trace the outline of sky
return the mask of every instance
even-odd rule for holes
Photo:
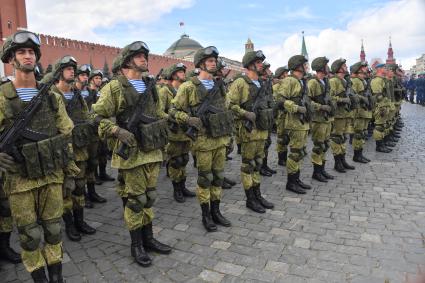
[[[248,37],[253,41],[256,50],[262,49],[273,69],[286,65],[289,57],[301,53],[302,30],[304,33],[310,60],[320,56],[326,56],[332,61],[338,58],[347,58],[349,66],[359,60],[360,46],[363,38],[367,61],[378,57],[385,60],[390,36],[397,62],[402,64],[405,70],[415,64],[415,59],[425,53],[425,0],[353,0],[291,1],[283,0],[259,1],[249,0],[241,1],[217,0],[213,1],[189,0],[125,0],[115,1],[93,0],[74,0],[70,2],[51,0],[27,0],[28,29],[34,32],[121,47],[134,41],[141,40],[147,43],[152,53],[161,54],[184,33],[204,46],[215,45],[222,56],[241,61],[244,51],[244,45]]]

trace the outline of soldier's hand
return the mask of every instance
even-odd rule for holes
[[[14,158],[6,153],[2,152],[0,152],[0,171],[7,171],[12,172],[16,171],[16,167],[17,165],[14,160]]]
[[[331,112],[332,108],[328,105],[321,105],[320,108],[320,110],[330,113],[328,112]]]
[[[137,142],[133,133],[130,132],[125,129],[118,127],[114,134],[117,139],[123,143],[129,146],[133,146],[137,145]]]
[[[244,113],[244,117],[245,119],[250,121],[254,123],[256,119],[256,114],[252,112],[247,111],[247,112]]]
[[[187,124],[192,127],[194,127],[199,130],[202,126],[202,122],[200,118],[196,117],[189,117],[187,121]]]
[[[306,107],[302,106],[298,106],[297,108],[297,112],[303,114],[305,114],[307,111]]]
[[[339,102],[342,103],[346,104],[350,104],[351,102],[350,98],[346,97],[342,98],[340,98]]]

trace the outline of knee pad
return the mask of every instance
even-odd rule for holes
[[[182,158],[182,165],[183,167],[187,165],[189,161],[190,157],[189,159],[189,155],[190,154],[186,153],[181,156]]]
[[[375,125],[375,130],[379,131],[380,132],[384,132],[385,131],[385,127],[382,125]]]
[[[288,157],[289,158],[296,162],[297,162],[301,161],[303,156],[302,155],[302,149],[295,149],[291,148]]]
[[[45,240],[48,244],[55,245],[60,243],[61,241],[61,225],[60,220],[61,219],[57,218],[55,219],[47,220],[42,222],[42,224],[44,231],[44,236]]]
[[[338,144],[342,144],[343,142],[343,137],[338,135],[331,135],[330,139],[335,143]]]
[[[170,166],[175,169],[178,169],[182,167],[183,166],[182,163],[183,165],[183,160],[182,156],[175,156],[177,157],[172,157],[169,162]]]
[[[37,223],[33,223],[31,224],[19,227],[18,228],[19,235],[20,239],[21,248],[27,251],[35,251],[39,246],[41,239],[41,228]]]
[[[208,188],[211,187],[213,179],[213,173],[210,171],[198,171],[198,176],[197,183],[200,187],[204,188]]]
[[[147,201],[145,207],[146,208],[151,208],[155,202],[157,198],[157,194],[156,189],[155,187],[151,187],[146,189],[146,195]]]
[[[219,171],[213,170],[212,172],[213,176],[213,180],[211,184],[216,187],[221,187],[223,184],[224,177],[224,173],[223,171]]]
[[[73,195],[78,196],[82,196],[84,195],[85,187],[85,183],[80,181],[76,180],[76,185],[75,189],[72,192]]]
[[[323,153],[324,147],[324,143],[316,141],[313,143],[313,147],[312,151],[316,154],[319,155]]]
[[[126,203],[126,207],[136,213],[140,213],[146,205],[147,203],[147,198],[146,194],[140,194],[142,195],[134,196],[129,196],[127,201]]]
[[[8,199],[4,198],[5,199],[0,199],[0,216],[5,217],[11,217],[11,213],[10,206]]]
[[[255,160],[248,159],[244,159],[243,157],[242,161],[241,170],[243,173],[250,174],[255,170],[255,166],[256,166]]]
[[[262,166],[263,160],[262,158],[257,156],[257,158],[256,156],[254,160],[255,164],[254,171],[258,171],[256,172],[260,171]]]
[[[358,132],[354,134],[353,138],[358,140],[362,140],[364,138],[364,134],[362,132]]]

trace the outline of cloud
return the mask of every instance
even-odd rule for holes
[[[425,10],[425,2],[422,0],[402,0],[387,3],[379,7],[375,7],[363,13],[354,13],[355,16],[346,25],[345,29],[337,29],[329,28],[321,30],[314,35],[306,35],[306,42],[310,60],[320,56],[326,56],[332,60],[342,57],[347,59],[349,65],[358,61],[360,52],[361,39],[364,39],[365,50],[367,60],[376,57],[386,60],[389,37],[391,35],[394,55],[398,62],[403,64],[404,69],[408,68],[415,63],[415,58],[420,56],[424,52],[425,42],[425,17],[423,17]],[[265,52],[268,61],[272,64],[273,69],[286,64],[288,59],[293,55],[300,54],[301,50],[301,34],[294,33],[286,38],[283,43],[275,45],[259,46]]]
[[[100,0],[75,0],[68,2],[64,1],[44,0],[27,0],[28,22],[28,26],[31,31],[63,37],[107,44],[106,39],[95,30],[112,28],[124,24],[130,24],[140,26],[155,22],[165,14],[169,13],[175,9],[183,9],[191,7],[195,0],[163,0],[159,1],[139,0],[104,1]]]

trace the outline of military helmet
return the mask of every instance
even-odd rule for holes
[[[311,66],[312,70],[316,71],[322,71],[327,67],[325,66],[329,63],[329,59],[326,57],[316,57],[312,62]]]
[[[331,68],[332,73],[337,73],[342,66],[346,63],[346,60],[342,58],[340,58],[336,60],[332,63]]]
[[[264,61],[266,57],[265,56],[261,50],[257,50],[259,51],[249,51],[244,54],[242,61],[243,67],[246,68],[255,61],[259,59],[263,61]]]
[[[115,74],[121,69],[122,63],[122,58],[121,54],[118,54],[117,57],[115,57],[112,63],[112,68],[111,70],[113,74]]]
[[[287,66],[285,66],[277,68],[275,72],[275,76],[273,77],[278,78],[285,72],[289,72],[289,70]]]
[[[104,76],[104,75],[102,71],[98,69],[94,70],[93,69],[90,73],[88,80],[90,81],[92,78],[96,76],[100,76],[102,79]]]
[[[146,55],[146,58],[148,58],[149,51],[150,51],[146,43],[142,41],[136,41],[124,47],[121,52],[122,61],[121,65],[127,64],[131,57],[132,57],[137,54],[142,53]]]
[[[214,46],[208,46],[208,47],[197,50],[194,56],[194,64],[196,68],[199,68],[202,61],[207,58],[211,57],[218,58],[219,53],[216,47]]]
[[[62,70],[67,67],[72,66],[74,69],[75,72],[77,68],[77,61],[73,56],[67,55],[59,59],[55,62],[54,67],[52,73],[54,73],[58,71],[58,70]]]
[[[270,63],[266,61],[264,61],[263,64],[263,69],[267,69],[271,67]]]
[[[92,68],[90,64],[84,64],[79,66],[78,65],[76,75],[79,75],[84,73],[88,75],[89,77],[92,70]]]
[[[41,55],[40,46],[41,44],[38,36],[34,33],[27,31],[19,31],[14,34],[6,39],[5,43],[3,45],[1,52],[1,59],[3,63],[9,63],[9,61],[15,51],[20,48],[32,48],[35,53],[37,61],[40,59]]]
[[[41,83],[48,83],[51,79],[52,81],[53,76],[53,72],[48,72],[50,73],[46,73],[43,78],[42,77]]]
[[[308,62],[307,58],[303,55],[293,55],[288,61],[288,66],[289,70],[294,70],[300,66],[303,66],[304,64],[304,63]]]
[[[192,70],[187,74],[188,79],[189,78],[194,77],[199,75],[200,72],[199,69],[196,68]]]
[[[219,71],[224,68],[228,66],[227,65],[223,59],[222,58],[218,58],[217,63],[217,71]]]
[[[167,67],[167,71],[166,75],[164,75],[164,78],[167,79],[166,76],[167,75],[170,80],[172,79],[173,74],[175,74],[177,72],[182,70],[182,71],[186,72],[186,67],[183,63],[179,62],[180,63],[174,64],[168,68]]]
[[[351,66],[350,67],[350,73],[353,74],[358,73],[362,67],[368,66],[367,65],[367,63],[363,61],[361,61],[356,63]]]

